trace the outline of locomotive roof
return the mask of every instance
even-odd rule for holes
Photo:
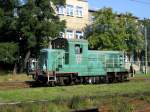
[[[89,50],[89,52],[94,53],[124,53],[124,51],[105,51],[93,50]]]
[[[88,45],[88,41],[84,39],[71,39],[61,38],[57,38],[53,40],[52,43],[55,42],[63,42],[70,43],[74,42],[83,43],[87,43]]]
[[[48,51],[49,52],[62,51],[64,50],[60,49],[56,49],[58,50],[54,49],[45,48],[40,50],[42,52]]]

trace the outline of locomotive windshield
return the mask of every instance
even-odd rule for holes
[[[66,39],[60,38],[58,38],[52,41],[52,48],[55,49],[64,49],[64,50],[68,51],[68,41]]]
[[[39,63],[40,69],[45,70],[47,69],[47,52],[41,52],[40,54]]]

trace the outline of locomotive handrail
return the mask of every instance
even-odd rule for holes
[[[110,68],[111,66],[109,65],[112,65],[112,68],[121,67],[124,67],[126,65],[125,58],[123,58],[119,56],[118,57],[118,58],[115,57],[110,59],[106,57],[102,57],[102,58],[97,55],[97,58],[93,57],[88,58],[88,59],[93,60],[97,60],[97,62],[102,61],[103,61],[104,65],[105,63],[104,67],[106,68]],[[60,60],[61,58],[61,63],[63,66],[64,62],[63,57],[66,58],[64,56],[66,55],[63,55],[69,53],[67,52],[61,52],[55,59],[53,62],[53,64],[52,69],[55,70],[57,69],[59,62],[60,64]],[[110,61],[112,62],[107,62]],[[71,53],[70,55],[72,55]],[[83,56],[82,58],[84,58]],[[104,62],[103,60],[104,58]],[[120,65],[121,63],[121,66]]]
[[[66,53],[63,52],[59,54],[53,62],[53,64],[52,69],[55,70],[56,70],[59,63],[58,64],[59,58],[60,60],[62,55],[62,57],[66,55],[63,55]],[[62,60],[62,66],[64,62],[63,61],[63,57]]]

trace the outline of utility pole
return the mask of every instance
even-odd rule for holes
[[[147,68],[148,64],[147,59],[147,29],[145,25],[145,74],[147,74]]]

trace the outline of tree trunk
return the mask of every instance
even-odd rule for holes
[[[49,43],[48,48],[52,49],[50,48],[52,48],[52,43],[51,42],[53,41],[49,40],[49,41],[48,45]]]
[[[14,67],[13,71],[13,75],[16,75],[17,71],[17,64],[16,61]]]
[[[22,64],[20,72],[24,72],[24,68],[25,70],[27,66],[27,62],[30,56],[31,52],[29,49],[28,52],[27,52],[23,61],[23,64]]]
[[[128,54],[127,52],[128,58],[129,63],[131,60],[131,52],[129,50]]]
[[[140,57],[140,50],[137,50],[137,61],[139,68],[141,65],[140,60],[141,62]]]
[[[26,67],[28,59],[29,59],[31,52],[29,49],[25,57],[24,62],[24,67]]]

